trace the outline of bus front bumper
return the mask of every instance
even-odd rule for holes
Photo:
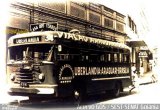
[[[20,87],[14,86],[8,87],[8,93],[12,95],[26,95],[33,94],[37,95],[44,94],[55,94],[57,87],[57,85],[30,85],[30,87],[27,87],[23,88],[25,87]]]

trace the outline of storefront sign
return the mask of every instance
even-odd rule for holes
[[[140,51],[139,53],[139,57],[148,57],[148,55],[146,51]]]
[[[54,23],[44,23],[34,24],[30,24],[30,31],[57,31],[58,29],[58,23],[56,22]]]

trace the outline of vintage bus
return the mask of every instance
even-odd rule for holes
[[[9,86],[9,94],[14,95],[29,96],[30,99],[37,97],[45,96],[62,97],[71,96],[75,98],[76,100],[80,100],[84,98],[86,94],[91,94],[97,93],[103,91],[111,91],[112,95],[117,97],[123,89],[124,87],[128,87],[131,83],[130,52],[130,48],[126,45],[121,43],[109,41],[103,39],[86,36],[67,32],[55,31],[43,31],[41,32],[31,32],[23,34],[16,35],[9,38],[8,42],[7,71],[7,79]]]

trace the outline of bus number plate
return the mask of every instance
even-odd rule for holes
[[[23,87],[29,87],[29,84],[26,82],[20,82],[20,86]]]

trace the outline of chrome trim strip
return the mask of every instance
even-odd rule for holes
[[[131,77],[129,76],[125,76],[121,77],[117,77],[105,78],[95,78],[91,80],[93,81],[102,80],[106,80],[119,79],[126,79]]]

